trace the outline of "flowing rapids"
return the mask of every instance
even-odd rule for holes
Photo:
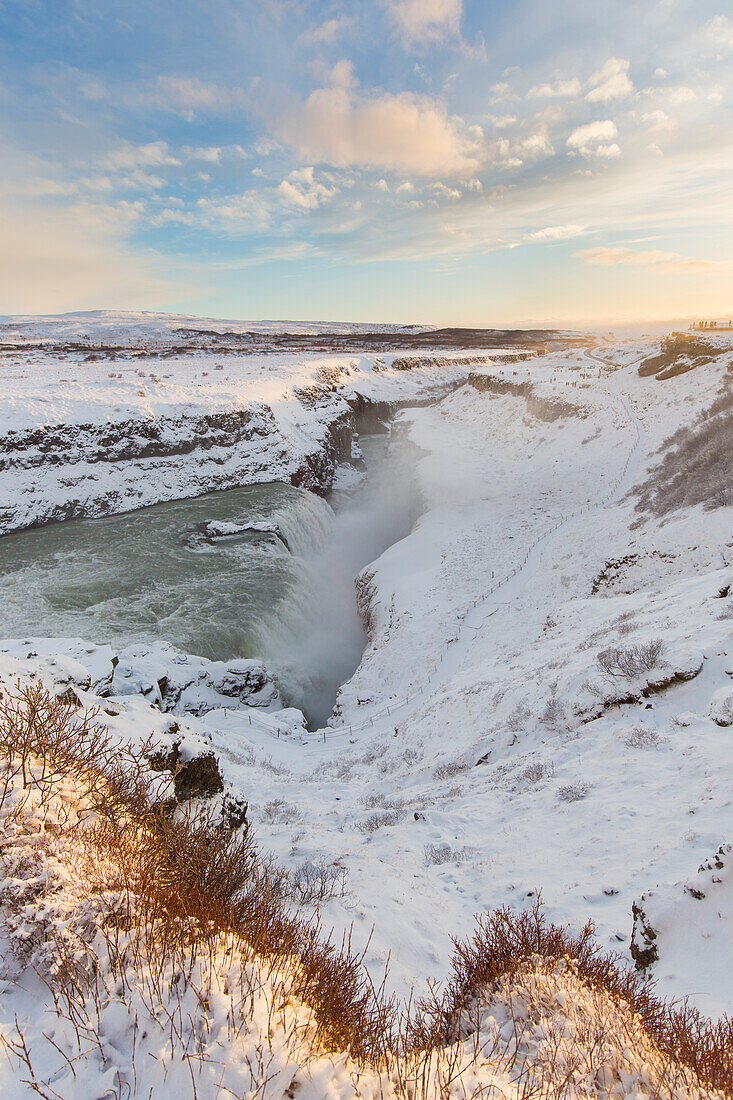
[[[332,709],[339,687],[357,668],[366,641],[355,603],[354,577],[390,544],[407,534],[418,509],[405,450],[388,444],[385,436],[362,437],[366,471],[357,476],[349,468],[328,502],[287,484],[269,483],[219,492],[102,519],[70,521],[4,537],[0,541],[0,637],[77,636],[118,646],[166,640],[184,651],[215,659],[254,657],[262,659],[278,679],[287,702],[302,709],[313,728],[324,724]]]

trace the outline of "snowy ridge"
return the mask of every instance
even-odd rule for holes
[[[729,400],[733,376],[733,342],[711,362],[667,380],[638,376],[638,363],[658,350],[650,340],[582,352],[569,350],[494,369],[511,384],[506,392],[484,392],[466,383],[471,360],[401,373],[376,357],[271,357],[239,376],[239,399],[273,408],[288,459],[262,460],[268,477],[290,476],[295,458],[323,445],[324,429],[350,393],[392,405],[418,397],[422,404],[397,414],[398,429],[418,448],[417,476],[425,508],[411,531],[367,567],[357,582],[371,632],[360,668],[342,688],[328,727],[310,733],[274,700],[252,707],[244,694],[230,704],[208,683],[199,707],[178,709],[185,742],[215,756],[224,787],[207,803],[216,809],[227,796],[244,799],[263,850],[290,876],[320,874],[341,886],[306,904],[338,939],[349,931],[376,985],[390,956],[389,991],[424,995],[429,979],[448,980],[452,937],[470,936],[475,915],[506,905],[519,912],[533,906],[539,889],[550,920],[578,928],[591,917],[601,945],[646,968],[666,997],[687,997],[713,1018],[732,1009],[733,961],[727,949],[732,911],[728,848],[733,838],[731,732],[733,717],[733,506],[723,497],[656,513],[640,489],[654,483],[668,442],[681,428],[693,434],[714,400]],[[165,740],[170,721],[142,690],[167,677],[165,652],[140,660],[140,691],[119,692],[122,676],[100,697],[90,690],[98,645],[56,639],[0,645],[4,682],[39,676],[117,713],[108,719],[128,737],[152,729]],[[516,989],[501,988],[461,1053],[465,1091],[499,1087],[510,1100],[522,1095],[499,1061],[476,1068],[477,1042],[503,1034],[512,1006],[546,1029],[526,1038],[521,1057],[541,1058],[542,1045],[580,1023],[564,1006],[595,1013],[570,975],[542,970],[523,974]],[[354,1096],[354,1067],[332,1050],[307,1067],[277,1039],[270,1092],[259,1077],[231,1081],[279,1100],[297,1079],[299,1096]],[[574,1080],[572,1095],[651,1095],[654,1085],[637,1060],[654,1061],[641,1036],[608,1057],[608,1074]],[[175,457],[167,474],[149,482],[150,498],[190,485],[195,462]],[[44,1023],[21,993],[6,990],[5,1034],[17,1007],[40,1046]],[[312,405],[291,394],[318,385],[321,368],[336,369],[344,386],[325,384]],[[517,385],[521,379],[563,412],[545,420]],[[387,1078],[360,1076],[361,1095],[392,1095]],[[677,460],[694,480],[704,475],[677,438]],[[5,482],[20,507],[25,474],[15,469]],[[696,1096],[689,1080],[669,1095]],[[178,386],[193,366],[176,365]],[[253,467],[243,453],[236,476]],[[651,941],[657,957],[638,955]],[[45,471],[39,488],[52,499]],[[233,1074],[235,1054],[223,1057]]]
[[[91,344],[113,341],[123,341],[128,345],[135,342],[147,346],[169,341],[184,329],[216,332],[273,334],[285,332],[300,334],[334,333],[355,334],[374,331],[403,332],[430,331],[432,326],[405,326],[390,324],[365,324],[334,322],[305,322],[286,320],[261,320],[243,321],[149,312],[123,312],[96,310],[67,313],[61,316],[38,316],[12,315],[0,316],[0,343],[18,340],[29,343],[40,340],[82,340]]]
[[[325,492],[330,486],[338,460],[350,458],[355,412],[424,399],[463,380],[471,368],[471,353],[432,357],[414,370],[391,369],[395,354],[376,356],[271,355],[233,356],[213,365],[208,356],[180,355],[144,366],[124,361],[104,365],[82,359],[73,364],[42,350],[20,365],[10,360],[3,372],[5,399],[0,417],[0,534],[60,519],[105,515],[245,484],[281,480]]]
[[[28,740],[3,740],[4,792],[0,808],[4,840],[0,855],[3,907],[0,940],[6,951],[0,1029],[5,1055],[0,1074],[3,1096],[62,1095],[72,1100],[121,1090],[131,1097],[169,1094],[213,1097],[223,1090],[240,1097],[371,1098],[424,1100],[476,1098],[496,1089],[509,1100],[563,1095],[575,1100],[606,1094],[633,1097],[668,1089],[680,1100],[723,1100],[724,1088],[710,1088],[686,1058],[670,1057],[670,1035],[652,1033],[659,1014],[637,985],[637,1001],[617,996],[615,970],[602,982],[593,981],[594,954],[587,951],[587,932],[574,940],[565,935],[546,955],[525,952],[491,981],[471,982],[469,995],[451,1015],[450,1035],[400,1046],[397,1035],[368,1055],[365,1035],[356,1035],[352,1050],[337,1041],[349,1025],[317,992],[339,977],[352,978],[354,963],[327,953],[318,962],[309,936],[295,936],[297,950],[285,951],[260,933],[258,952],[243,938],[241,922],[219,929],[214,908],[195,881],[199,868],[179,864],[168,843],[195,855],[200,830],[248,875],[253,858],[240,805],[227,804],[239,816],[228,834],[204,810],[188,807],[177,826],[162,809],[172,785],[149,748],[105,732],[106,722],[91,724],[87,711],[76,717],[31,681],[21,682],[2,712],[17,732],[27,716],[55,717],[56,726],[25,727]],[[477,929],[475,965],[483,966],[482,937],[493,936],[498,946],[514,933],[549,941],[553,934],[534,910],[522,925],[504,914]],[[362,1013],[361,1023],[379,1035],[379,1020],[344,995],[342,1011]],[[161,908],[160,873],[168,876],[161,902],[175,901],[179,889],[189,903],[183,914]],[[261,882],[237,904],[256,921]],[[213,896],[221,886],[221,869],[208,884]],[[282,929],[289,937],[298,927],[285,915]],[[114,821],[123,808],[127,811],[122,827]],[[14,1016],[2,1018],[9,999]]]
[[[403,708],[434,689],[440,678],[438,674],[445,668],[451,672],[446,656],[457,657],[461,641],[465,650],[466,636],[461,633],[466,629],[478,630],[485,626],[487,619],[496,613],[496,607],[485,614],[485,607],[496,593],[506,588],[511,580],[521,574],[527,565],[534,562],[536,549],[546,543],[554,534],[589,512],[606,506],[619,497],[627,487],[633,470],[632,463],[639,458],[643,440],[643,428],[626,398],[614,397],[626,413],[635,434],[635,439],[621,473],[610,490],[600,499],[566,515],[531,542],[520,565],[516,566],[501,579],[492,583],[484,595],[473,600],[468,611],[458,614],[458,637],[444,643],[440,654],[424,687],[402,698],[392,699],[381,708],[370,710],[369,718],[358,724],[351,724],[341,727],[334,726],[334,732],[351,735],[373,725],[376,719],[395,716]],[[325,728],[320,734],[325,741],[327,733]],[[511,592],[506,594],[511,598]]]

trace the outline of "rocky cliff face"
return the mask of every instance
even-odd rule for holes
[[[324,357],[235,355],[220,357],[221,348],[182,349],[154,347],[139,334],[137,340],[84,348],[35,344],[11,348],[0,339],[14,373],[7,374],[4,406],[0,411],[0,535],[70,518],[96,517],[258,482],[283,481],[324,495],[330,489],[337,463],[351,457],[354,432],[381,430],[397,406],[423,402],[464,381],[474,358],[419,357],[394,365],[395,356]]]
[[[145,505],[268,480],[282,480],[325,496],[329,492],[337,464],[350,458],[355,430],[375,430],[391,413],[393,405],[360,397],[351,401],[333,394],[319,409],[309,432],[288,438],[268,406],[258,405],[229,412],[112,421],[102,424],[54,424],[25,431],[12,431],[0,436],[0,535],[71,518],[94,517],[126,511]]]

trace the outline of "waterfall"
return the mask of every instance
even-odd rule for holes
[[[184,651],[213,659],[260,657],[280,681],[287,702],[302,709],[313,726],[325,725],[340,685],[357,667],[366,641],[355,603],[354,579],[363,567],[409,530],[415,513],[408,467],[382,436],[364,440],[367,471],[348,489],[333,494],[332,503],[283,482],[255,485],[157,505],[102,519],[69,521],[3,537],[0,558],[0,637],[78,637],[115,646],[167,641]]]

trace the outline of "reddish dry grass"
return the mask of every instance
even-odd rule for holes
[[[59,701],[38,682],[0,696],[0,801],[12,778],[41,787],[42,798],[51,794],[57,776],[71,776],[83,783],[97,824],[84,823],[85,837],[101,856],[100,865],[115,867],[114,881],[90,882],[90,889],[115,889],[126,901],[109,913],[109,929],[137,926],[152,934],[160,958],[181,957],[188,944],[210,943],[218,936],[232,936],[276,969],[287,967],[296,976],[293,994],[310,1007],[316,1023],[315,1041],[334,1050],[345,1050],[363,1064],[380,1065],[397,1056],[429,1055],[455,1040],[459,1016],[476,998],[488,996],[500,977],[514,974],[533,957],[571,961],[580,979],[636,1013],[663,1056],[693,1072],[703,1086],[733,1097],[733,1019],[712,1022],[687,1004],[671,1005],[656,997],[649,982],[598,947],[589,922],[578,935],[546,921],[538,899],[531,911],[516,913],[504,907],[480,918],[470,939],[454,941],[451,977],[444,991],[423,1002],[406,1018],[382,989],[375,989],[359,955],[347,940],[339,947],[322,937],[318,926],[288,908],[268,866],[260,860],[248,825],[233,832],[211,814],[172,811],[169,798],[151,805],[144,759],[149,745],[137,752],[118,749],[91,713]]]
[[[725,1017],[717,1022],[712,1021],[686,1002],[671,1004],[657,997],[649,980],[626,966],[620,956],[602,951],[594,939],[594,925],[589,921],[579,934],[548,922],[538,898],[531,910],[517,913],[504,906],[478,919],[475,932],[468,940],[454,940],[451,977],[443,994],[420,1004],[412,1042],[429,1046],[447,1042],[455,1035],[460,1014],[477,998],[486,995],[501,977],[514,974],[533,956],[554,960],[569,960],[582,981],[591,987],[605,992],[641,1019],[644,1029],[664,1057],[671,1062],[689,1069],[704,1087],[733,1097],[733,1018]]]

